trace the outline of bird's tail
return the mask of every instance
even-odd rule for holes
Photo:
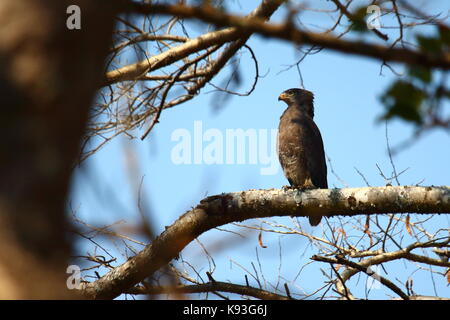
[[[309,222],[311,226],[316,226],[320,224],[322,218],[323,217],[319,215],[315,215],[311,216],[310,214],[309,218]]]

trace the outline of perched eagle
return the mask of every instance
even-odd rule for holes
[[[279,159],[285,175],[292,187],[301,189],[322,188],[328,188],[327,181],[327,171],[322,138],[319,129],[313,120],[314,114],[314,110],[313,101],[314,97],[312,92],[300,89],[290,89],[282,92],[278,99],[284,101],[288,106],[280,118],[278,137],[278,147]],[[314,226],[318,225],[321,220],[321,216],[309,218],[310,224]]]

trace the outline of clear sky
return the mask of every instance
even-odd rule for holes
[[[144,141],[119,137],[88,159],[80,170],[75,173],[70,206],[78,218],[97,226],[123,221],[122,228],[132,230],[139,222],[135,188],[143,176],[142,198],[149,206],[149,217],[158,234],[182,214],[208,195],[251,189],[280,188],[287,184],[275,155],[274,170],[264,175],[261,169],[269,167],[260,153],[254,165],[247,158],[244,164],[227,163],[226,135],[228,130],[244,129],[254,131],[261,147],[271,147],[270,132],[278,127],[279,118],[286,106],[276,98],[283,90],[300,86],[300,77],[295,67],[286,70],[287,66],[296,62],[301,56],[297,48],[286,42],[254,36],[248,42],[257,56],[260,75],[255,91],[248,97],[233,96],[224,103],[211,86],[205,87],[198,97],[184,104],[163,112],[153,132]],[[377,170],[377,164],[388,177],[393,171],[387,153],[385,123],[376,121],[384,109],[378,98],[396,77],[386,66],[383,70],[379,61],[324,50],[317,54],[308,56],[300,65],[304,88],[315,93],[315,120],[322,133],[326,154],[332,163],[328,163],[328,183],[331,188],[367,186],[356,170],[360,171],[372,186],[384,186],[386,182]],[[323,279],[319,278],[318,263],[296,278],[300,267],[306,263],[314,252],[303,238],[292,236],[279,236],[264,235],[265,250],[258,245],[258,232],[247,232],[240,228],[226,226],[224,229],[238,231],[246,235],[246,239],[230,233],[214,230],[202,235],[199,239],[213,257],[215,264],[214,279],[245,284],[243,267],[253,271],[252,261],[258,270],[257,252],[265,279],[275,285],[286,282],[307,292],[317,288]],[[442,130],[432,130],[404,150],[396,154],[393,159],[398,172],[408,168],[399,178],[402,185],[450,185],[450,135]],[[193,141],[203,141],[202,152],[211,142],[204,136],[198,135],[200,131],[213,139],[224,138],[224,164],[207,164],[204,159],[198,164],[176,164],[173,157],[174,149],[181,142],[173,139],[180,133],[188,133]],[[211,265],[197,242],[193,242],[182,252],[182,257],[196,267],[204,279]],[[409,124],[396,120],[388,122],[389,143],[394,147],[412,136],[414,128]],[[242,83],[238,90],[245,93],[251,86],[255,74],[254,65],[247,50],[243,49],[240,66]],[[428,284],[431,280],[428,272],[413,274],[416,285],[425,288],[422,294],[435,294]],[[236,12],[243,14],[254,8],[259,1],[233,2]],[[81,253],[94,252],[92,243],[82,241],[77,244]],[[447,1],[430,1],[447,13],[450,7]],[[449,218],[443,216],[434,220],[443,227],[449,227]],[[134,179],[130,179],[130,163],[137,163]],[[373,296],[386,299],[387,290],[382,289]],[[439,285],[440,294],[449,296],[447,287]],[[289,219],[275,218],[271,220],[290,225]],[[404,71],[402,65],[392,64],[393,68],[400,73]],[[104,241],[99,241],[114,252],[116,247]],[[390,41],[395,40],[396,30],[389,30]],[[212,82],[219,84],[228,70]],[[298,222],[309,229],[306,217]],[[273,20],[281,19],[284,13],[279,11]],[[191,159],[194,163],[197,150],[192,149]],[[311,231],[320,236],[321,226]],[[409,269],[404,271],[407,278],[414,269]],[[259,221],[248,221],[250,225],[260,225]],[[310,23],[319,25],[324,22],[320,19]],[[286,279],[278,278],[279,269]],[[251,285],[256,285],[255,280],[249,277]]]

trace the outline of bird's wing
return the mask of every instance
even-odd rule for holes
[[[289,151],[293,153],[293,158],[297,158],[300,164],[299,168],[308,172],[314,186],[318,188],[328,188],[327,181],[327,169],[322,138],[318,127],[310,117],[305,115],[292,117],[290,120],[291,125],[289,126],[290,136],[287,140],[298,146]]]
[[[307,173],[306,168],[307,165],[303,150],[303,146],[299,143],[301,137],[301,133],[299,129],[298,123],[293,122],[289,114],[281,118],[278,135],[278,151],[280,163],[285,175],[291,186],[298,186],[303,183],[305,173]]]
[[[320,131],[314,121],[310,117],[305,117],[304,124],[305,131],[307,131],[308,138],[303,139],[302,143],[304,147],[305,152],[308,154],[307,159],[307,165],[308,169],[311,174],[312,181],[315,187],[322,188],[328,188],[327,179],[327,168],[325,158],[323,142]]]

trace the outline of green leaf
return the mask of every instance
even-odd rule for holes
[[[382,117],[382,119],[390,119],[396,117],[400,118],[406,121],[413,122],[417,124],[422,124],[421,107],[425,96],[424,92],[409,82],[399,80],[394,83],[381,98],[382,103],[386,106],[386,112]]]
[[[444,26],[439,26],[439,32],[440,38],[443,43],[447,45],[450,45],[450,29]]]
[[[365,17],[367,13],[367,8],[368,7],[364,6],[357,9],[356,10],[352,15],[352,20],[351,18],[352,26],[352,30],[355,31],[360,32],[364,32],[368,31],[365,19]]]
[[[445,86],[441,85],[437,87],[434,94],[437,99],[441,99],[443,98],[447,99],[450,99],[450,90],[447,90],[447,88]]]
[[[424,51],[432,53],[439,53],[442,51],[442,47],[443,43],[439,38],[428,37],[420,35],[418,35],[417,38],[418,43],[421,49]]]
[[[420,80],[424,83],[427,84],[431,82],[432,80],[432,73],[430,69],[428,68],[423,67],[419,66],[411,66],[408,72],[410,76],[416,78]]]

